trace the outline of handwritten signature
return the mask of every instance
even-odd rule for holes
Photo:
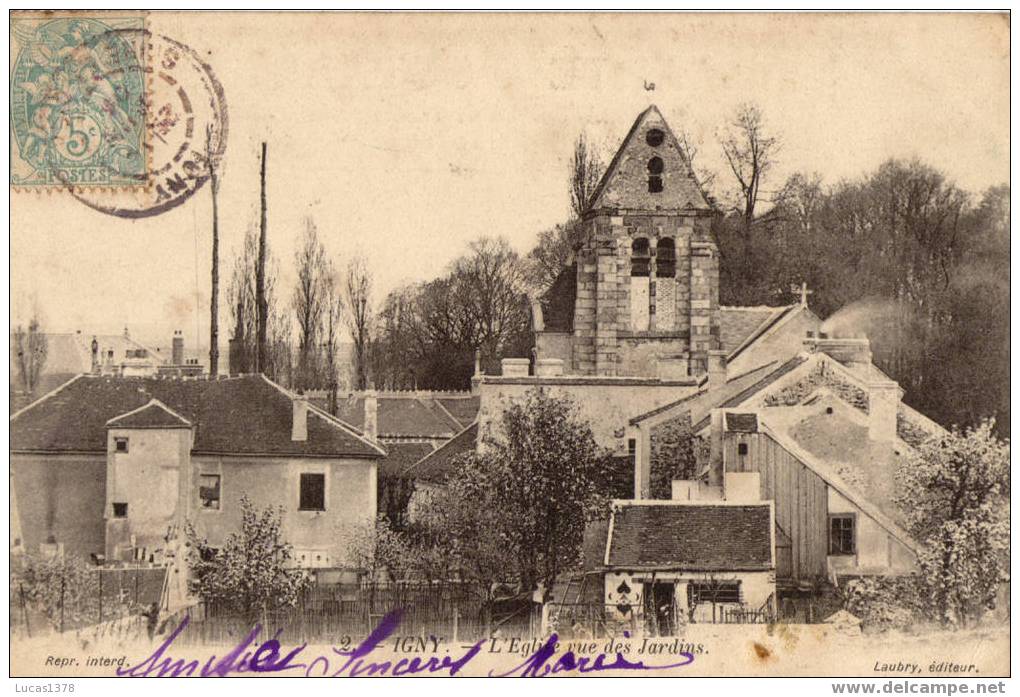
[[[185,617],[167,638],[146,658],[134,665],[117,669],[116,674],[123,677],[224,677],[232,674],[253,673],[302,673],[306,676],[350,677],[365,676],[400,676],[424,673],[444,673],[450,676],[457,675],[481,652],[484,640],[472,645],[458,657],[444,656],[417,657],[378,661],[368,659],[398,627],[402,613],[398,610],[387,614],[367,637],[350,651],[333,647],[330,655],[304,656],[308,644],[302,644],[286,651],[279,642],[280,630],[272,638],[255,646],[262,627],[258,624],[232,649],[219,658],[212,654],[204,662],[173,657],[170,652],[174,642],[189,624],[189,617]],[[611,660],[604,654],[577,657],[571,650],[557,655],[558,635],[552,634],[541,647],[520,664],[506,672],[490,671],[488,675],[498,677],[541,677],[563,673],[581,674],[615,670],[640,671],[664,670],[689,665],[695,659],[692,653],[676,654],[680,661],[668,664],[652,665],[630,661],[619,653]]]

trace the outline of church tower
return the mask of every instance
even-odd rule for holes
[[[636,376],[675,379],[706,372],[710,353],[720,348],[720,333],[718,251],[709,230],[715,211],[707,201],[676,138],[657,107],[653,105],[639,115],[607,169],[582,218],[584,244],[577,254],[571,364],[575,374],[605,376]]]

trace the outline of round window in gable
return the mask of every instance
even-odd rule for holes
[[[657,147],[664,142],[664,131],[654,128],[646,132],[646,140],[647,144],[653,147]]]

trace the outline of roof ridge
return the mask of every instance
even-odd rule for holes
[[[72,383],[85,376],[82,372],[75,375],[66,381],[42,396],[10,415],[9,422],[13,422],[14,419],[48,399],[52,397]]]
[[[183,416],[155,397],[151,397],[149,401],[141,406],[118,415],[111,418],[106,421],[107,426],[114,422],[143,411],[154,406],[165,411],[181,421],[190,425],[193,425],[191,421]]]
[[[347,432],[352,436],[375,450],[384,457],[388,454],[386,451],[376,443],[364,436],[363,434],[323,411],[306,399],[307,406],[310,412],[318,415],[322,418],[329,424],[334,426]],[[256,374],[274,388],[293,401],[299,395],[278,384],[263,373]]]

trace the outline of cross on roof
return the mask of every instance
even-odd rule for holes
[[[801,287],[791,286],[791,292],[795,294],[800,293],[800,303],[801,307],[807,307],[808,301],[808,295],[809,295],[815,292],[813,290],[809,290],[806,282],[802,282]]]

